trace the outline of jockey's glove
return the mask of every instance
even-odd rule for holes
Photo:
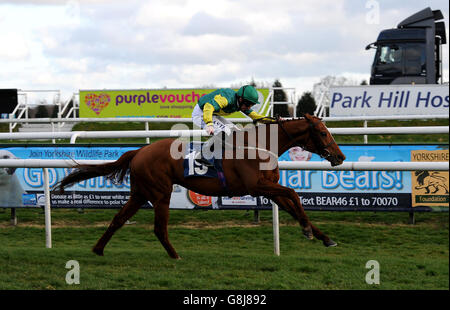
[[[207,131],[208,135],[213,135],[214,133],[214,126],[212,125],[208,125],[206,128],[206,133]]]

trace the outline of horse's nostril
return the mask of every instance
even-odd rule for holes
[[[338,159],[343,160],[345,160],[345,156],[341,155],[338,155]]]

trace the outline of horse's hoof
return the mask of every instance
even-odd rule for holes
[[[302,232],[306,239],[307,238],[309,240],[313,240],[314,238],[313,234],[311,230],[308,230],[302,229]]]
[[[103,249],[93,248],[92,251],[99,256],[104,256]]]
[[[323,244],[327,247],[336,247],[337,245],[337,243],[330,239],[327,241],[323,241]]]

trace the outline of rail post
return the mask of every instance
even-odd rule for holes
[[[274,251],[275,255],[280,256],[280,250],[279,231],[279,220],[278,205],[272,201],[273,224],[274,242]]]
[[[12,226],[16,226],[17,224],[16,208],[11,208],[11,213],[10,222]]]
[[[145,122],[145,131],[149,131],[149,122]],[[150,144],[150,138],[148,137],[146,137],[146,144]]]
[[[364,135],[364,144],[368,144],[368,136],[366,135]],[[368,121],[366,120],[364,120],[364,126],[362,127],[367,128],[368,126]]]
[[[55,131],[54,125],[55,127],[54,122],[51,122],[51,129],[52,135]],[[54,137],[52,140],[52,144],[56,144],[56,140]]]
[[[415,216],[414,211],[410,211],[412,212],[409,212],[409,224],[411,225],[415,225]]]
[[[49,177],[48,168],[43,168],[44,187],[45,203],[44,209],[45,217],[45,226],[46,244],[46,248],[52,248],[51,224],[51,215],[50,198],[49,181]]]
[[[254,210],[254,214],[253,221],[256,225],[257,224],[260,222],[260,215],[259,210]]]

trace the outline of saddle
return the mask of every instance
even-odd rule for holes
[[[183,165],[185,178],[192,177],[200,177],[215,178],[219,179],[221,184],[224,189],[228,190],[223,169],[222,163],[222,159],[213,157],[209,159],[203,157],[201,149],[202,151],[203,142],[190,142],[187,146],[185,151]]]

